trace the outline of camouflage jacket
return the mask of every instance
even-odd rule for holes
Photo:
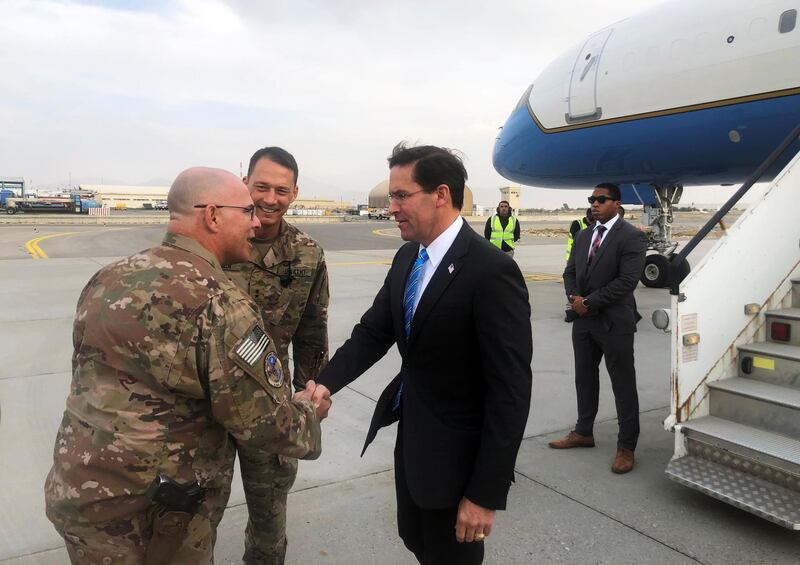
[[[142,494],[158,472],[184,483],[195,481],[213,491],[229,492],[236,447],[257,454],[268,452],[313,459],[321,453],[321,430],[312,405],[309,401],[292,402],[290,387],[271,339],[261,328],[261,320],[251,299],[226,277],[215,257],[192,239],[168,233],[162,245],[125,258],[98,271],[84,288],[78,303],[73,332],[74,350],[71,389],[54,449],[54,463],[45,485],[48,518],[58,526],[73,520],[102,522],[136,513],[150,504]]]
[[[328,275],[323,251],[312,238],[295,227],[282,220],[279,234],[264,257],[254,245],[250,262],[236,264],[226,268],[231,278],[247,291],[260,308],[268,333],[275,340],[283,366],[289,368],[288,350],[291,342],[293,346],[294,374],[293,382],[296,388],[303,388],[309,379],[315,378],[328,359],[327,313],[329,300]]]

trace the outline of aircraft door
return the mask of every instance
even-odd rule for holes
[[[599,66],[600,57],[607,41],[614,29],[606,29],[595,34],[588,39],[581,50],[574,65],[570,82],[568,105],[567,122],[582,121],[589,119],[598,119],[601,115],[601,109],[597,106],[596,93],[596,77]]]

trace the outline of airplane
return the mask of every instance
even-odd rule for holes
[[[504,177],[520,184],[548,188],[588,190],[603,181],[620,184],[623,204],[643,204],[643,221],[650,227],[648,260],[641,282],[650,287],[669,286],[669,265],[678,244],[671,239],[672,214],[685,186],[732,185],[744,182],[800,121],[800,31],[797,0],[672,0],[599,30],[559,56],[528,87],[497,136],[493,154],[494,168]],[[798,140],[760,179],[770,181],[800,149]],[[688,275],[688,264],[681,266],[681,277]]]

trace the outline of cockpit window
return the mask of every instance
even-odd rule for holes
[[[797,16],[797,10],[793,9],[785,11],[781,14],[779,22],[779,33],[787,33],[792,31],[795,29]]]
[[[522,107],[527,105],[529,100],[530,95],[533,87],[532,83],[526,90],[518,102],[514,110],[515,111]]]

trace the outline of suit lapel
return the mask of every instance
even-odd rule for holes
[[[458,235],[438,266],[423,293],[412,320],[411,329],[408,344],[412,344],[419,331],[420,327],[450,283],[455,279],[463,263],[463,258],[468,250],[470,239],[474,234],[473,230],[469,227],[465,220]],[[449,269],[452,264],[453,270]]]
[[[588,230],[588,237],[585,235],[577,239],[574,250],[575,255],[576,275],[576,279],[581,282],[587,275],[588,266],[587,264],[589,247],[592,239],[592,231],[588,228],[583,228]]]

